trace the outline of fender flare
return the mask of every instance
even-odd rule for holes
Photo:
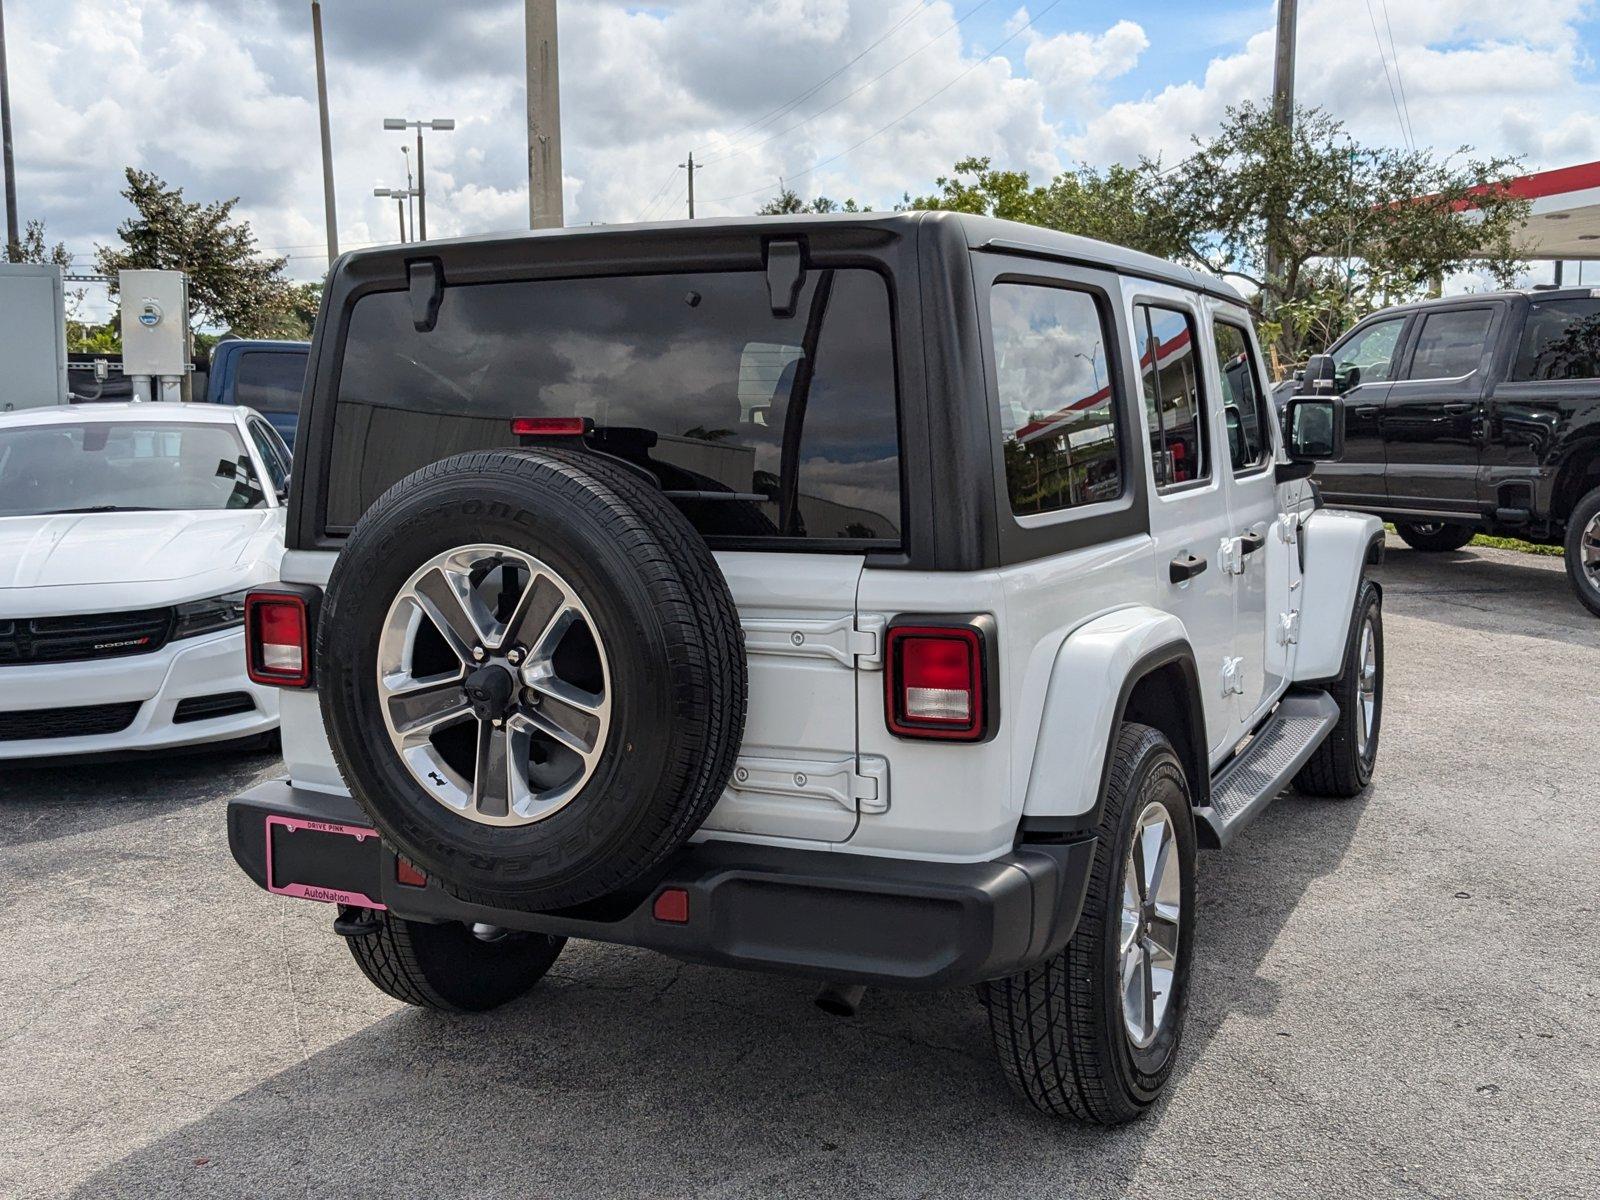
[[[1323,683],[1336,678],[1342,671],[1351,628],[1355,600],[1369,566],[1381,561],[1386,536],[1382,523],[1371,515],[1336,509],[1324,509],[1311,514],[1302,524],[1299,536],[1302,566],[1299,637],[1292,682],[1300,686]]]
[[[1068,635],[1057,652],[1039,724],[1039,732],[1026,789],[1020,830],[1022,838],[1049,839],[1092,831],[1099,823],[1115,747],[1114,733],[1123,721],[1136,686],[1153,672],[1176,665],[1185,682],[1181,704],[1194,734],[1187,766],[1196,805],[1208,801],[1209,765],[1205,718],[1194,651],[1182,622],[1171,614],[1145,607],[1120,610],[1091,621]],[[1105,686],[1083,687],[1085,678],[1101,684],[1120,679],[1114,695]]]

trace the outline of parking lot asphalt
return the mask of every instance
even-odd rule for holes
[[[1600,625],[1571,596],[1559,561],[1486,550],[1427,557],[1396,546],[1379,574],[1387,590],[1388,690],[1378,780],[1366,796],[1345,804],[1286,796],[1228,852],[1202,854],[1195,982],[1184,1053],[1168,1099],[1141,1124],[1113,1132],[1078,1130],[1035,1115],[1006,1093],[973,995],[872,993],[854,1021],[821,1014],[806,982],[679,965],[641,951],[573,943],[534,994],[492,1015],[448,1019],[403,1008],[369,987],[329,929],[330,909],[262,894],[235,869],[225,845],[224,803],[238,788],[281,769],[273,757],[212,756],[84,767],[0,768],[0,1197],[155,1197],[847,1196],[1432,1197],[1594,1196],[1600,1152],[1600,736]]]

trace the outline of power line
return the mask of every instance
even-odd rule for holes
[[[640,211],[640,216],[636,219],[643,222],[648,214],[655,206],[662,196],[677,178],[677,170],[673,169],[667,176],[656,192]]]
[[[880,73],[832,103],[767,137],[745,146],[729,149],[701,164],[708,166],[753,152],[802,127],[818,117],[839,107],[849,100],[865,91],[957,29],[993,0],[981,0],[961,17],[934,37]]]
[[[1390,91],[1396,117],[1399,124],[1403,143],[1409,149],[1413,149],[1393,79],[1383,45],[1382,37],[1379,31],[1371,0],[1366,0],[1366,5],[1380,57],[1380,61]]]
[[[1397,49],[1394,37],[1386,0],[1380,0],[1388,36],[1391,56],[1394,61],[1395,75],[1398,86],[1401,103],[1404,110],[1404,119],[1413,152],[1416,148],[1416,140]]]
[[[786,183],[805,177],[830,164],[846,157],[905,120],[945,93],[995,56],[1011,42],[1035,25],[1063,1],[1052,0],[1040,12],[1005,38],[990,51],[929,96],[896,118],[846,149],[801,171],[784,173]],[[716,198],[706,203],[721,203],[762,193],[767,189],[763,186],[743,192]]]
[[[933,0],[920,0],[897,21],[882,35],[842,66],[792,99],[734,131],[729,137],[729,141],[736,141],[746,132],[765,126],[795,108],[830,83],[845,73],[926,8]],[[698,150],[712,149],[708,145]]]

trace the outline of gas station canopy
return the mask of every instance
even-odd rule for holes
[[[1523,255],[1530,260],[1600,260],[1600,161],[1526,175],[1509,182],[1512,195],[1532,201],[1532,210],[1521,240]]]

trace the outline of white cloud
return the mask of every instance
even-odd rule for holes
[[[1192,134],[1211,130],[1228,104],[1267,94],[1272,67],[1271,5],[1261,3],[1254,35],[1148,95],[1118,101],[1155,42],[1177,36],[1151,13],[1099,27],[1059,28],[1073,6],[1056,7],[1048,35],[1028,26],[1029,8],[991,8],[982,36],[965,0],[936,0],[920,9],[881,0],[655,0],[587,0],[562,7],[565,185],[571,223],[682,215],[686,180],[676,166],[692,148],[705,169],[697,180],[701,214],[748,213],[786,177],[802,192],[887,206],[908,189],[924,189],[958,157],[976,152],[1044,176],[1080,159],[1099,164],[1158,153],[1181,157]],[[313,278],[324,263],[320,164],[307,6],[300,0],[11,0],[7,8],[22,210],[83,255],[112,237],[127,208],[115,195],[125,164],[153,169],[198,200],[238,195],[264,246],[292,256],[291,271]],[[513,0],[341,0],[325,5],[341,237],[345,246],[393,237],[394,209],[371,189],[404,183],[400,136],[380,130],[384,116],[455,116],[458,130],[428,138],[429,229],[436,237],[522,226],[527,218],[521,5]],[[1588,0],[1387,0],[1412,118],[1420,142],[1525,153],[1539,167],[1600,156],[1600,113],[1579,31]],[[1397,141],[1400,134],[1364,0],[1304,0],[1300,97],[1343,116],[1362,139]],[[774,112],[882,38],[860,61],[786,111]]]

